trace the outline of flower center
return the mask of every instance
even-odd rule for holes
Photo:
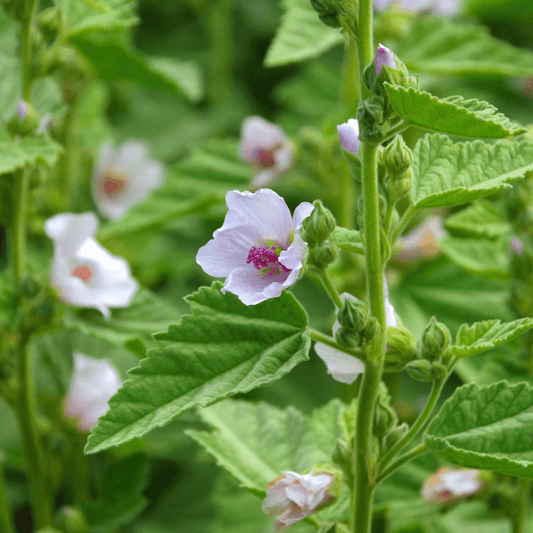
[[[104,169],[101,180],[102,189],[107,196],[111,198],[115,198],[122,195],[125,191],[128,181],[128,177],[125,171],[115,165],[107,165]]]
[[[280,247],[274,246],[269,247],[252,247],[249,252],[247,260],[247,263],[252,263],[255,268],[270,276],[271,275],[277,275],[282,272],[290,272],[290,269],[287,268],[279,262],[279,254],[282,251]]]
[[[88,265],[84,265],[76,268],[72,273],[73,276],[79,277],[82,281],[87,282],[89,281],[93,274],[91,270]]]
[[[275,149],[278,147],[275,147],[269,150],[262,148],[257,148],[255,156],[260,167],[269,168],[275,165]]]

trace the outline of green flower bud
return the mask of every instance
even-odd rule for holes
[[[360,337],[356,332],[350,331],[342,327],[337,330],[334,336],[337,343],[342,347],[351,349],[359,346],[361,341],[360,342]]]
[[[311,0],[311,4],[313,8],[318,14],[321,21],[325,24],[333,28],[346,27],[349,29],[354,26],[355,17],[356,15],[353,2],[350,0]]]
[[[309,263],[319,267],[324,267],[334,262],[337,257],[338,251],[338,245],[331,243],[323,243],[316,246],[310,250],[309,257]]]
[[[389,121],[385,119],[384,111],[385,107],[385,103],[383,99],[378,97],[373,98],[362,101],[359,106],[357,112],[357,118],[360,130],[359,136],[363,141],[371,143],[379,143],[384,139],[389,127]]]
[[[385,452],[391,449],[408,433],[409,427],[406,423],[402,423],[402,424],[392,429],[386,436],[384,442],[383,451]]]
[[[422,337],[422,349],[421,354],[423,358],[428,360],[439,359],[446,353],[451,341],[451,334],[448,328],[443,324],[437,321],[435,317],[432,317],[429,324],[425,330]]]
[[[37,19],[38,26],[46,40],[50,41],[54,40],[57,36],[62,31],[63,23],[62,9],[61,6],[47,8],[40,12]]]
[[[420,359],[409,363],[406,368],[410,376],[415,379],[422,381],[433,381],[442,379],[446,376],[448,372],[445,366],[438,362],[434,362],[432,363],[425,359]]]
[[[385,356],[385,371],[389,372],[401,370],[416,357],[417,349],[416,340],[410,331],[402,324],[397,327],[387,327],[387,348]]]
[[[309,217],[304,220],[302,225],[308,235],[316,242],[321,243],[327,239],[336,226],[336,221],[331,211],[325,208],[320,200],[316,200],[313,204],[314,208]]]
[[[404,175],[410,171],[412,163],[412,152],[406,144],[401,135],[397,135],[392,142],[387,145],[383,152],[383,163],[389,175],[392,180],[401,179]]]
[[[40,117],[31,104],[29,104],[23,101],[19,101],[16,112],[13,115],[7,122],[8,130],[13,137],[18,136],[23,136],[31,134],[38,128],[40,121]]]
[[[385,402],[379,397],[374,411],[373,434],[378,437],[384,437],[393,429],[397,422],[397,417],[395,411]]]
[[[355,301],[350,299],[343,301],[343,305],[337,314],[337,319],[342,327],[349,331],[358,332],[364,329],[368,321],[369,313],[367,305],[359,300]]]
[[[53,525],[65,533],[88,533],[90,529],[84,516],[78,508],[74,507],[65,506],[59,509],[54,518]]]
[[[38,293],[39,287],[31,277],[27,276],[22,280],[20,288],[22,295],[27,298],[33,298]]]
[[[374,317],[370,316],[366,325],[364,329],[360,333],[362,341],[366,343],[369,343],[375,340],[377,336],[381,333],[381,327],[378,320]]]

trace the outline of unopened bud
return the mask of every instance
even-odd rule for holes
[[[54,526],[58,528],[65,533],[88,533],[90,528],[82,512],[77,507],[63,506],[56,514],[54,518]]]
[[[358,333],[351,331],[341,327],[335,332],[334,337],[337,344],[342,347],[351,349],[359,346],[361,341]]]
[[[25,277],[22,281],[20,287],[21,292],[23,296],[29,298],[33,298],[37,294],[39,287],[31,277]]]
[[[358,332],[364,329],[367,324],[369,317],[369,313],[367,305],[363,302],[359,300],[346,299],[337,314],[337,319],[342,327],[349,331]]]
[[[383,437],[387,435],[397,423],[397,416],[393,409],[380,398],[379,397],[374,413],[373,434],[378,437]]]
[[[31,134],[38,128],[40,119],[39,116],[33,107],[25,101],[20,101],[17,105],[17,110],[7,122],[8,129],[12,136],[16,136],[18,135],[22,136]]]
[[[50,7],[43,10],[39,13],[37,20],[39,28],[46,40],[51,41],[55,39],[61,31],[63,26],[62,8],[59,6],[54,7]]]
[[[397,67],[395,56],[390,49],[386,47],[379,43],[376,53],[375,60],[375,64],[376,74],[378,77],[381,73],[383,65],[385,65],[396,69]]]
[[[403,324],[396,327],[387,327],[387,348],[385,356],[385,371],[389,372],[398,371],[402,369],[416,357],[417,349],[416,340],[410,331]]]
[[[309,255],[309,262],[314,265],[320,267],[324,267],[334,262],[337,257],[338,251],[338,246],[335,244],[326,242],[318,245],[311,249]]]
[[[354,155],[358,155],[360,143],[359,135],[360,131],[359,124],[358,120],[354,119],[349,119],[347,122],[337,126],[337,129],[341,144],[347,151]]]
[[[336,221],[331,211],[325,208],[320,200],[316,200],[313,204],[314,208],[310,216],[305,219],[302,224],[304,229],[313,240],[319,243],[324,242],[329,236],[336,226]]]
[[[368,343],[373,342],[381,332],[381,327],[378,320],[374,317],[370,316],[367,323],[365,327],[361,332],[361,338],[363,342]]]
[[[357,117],[360,130],[359,135],[360,139],[366,142],[373,143],[378,143],[382,141],[388,131],[389,121],[385,119],[384,113],[385,103],[380,97],[375,97],[362,101],[358,108]]]
[[[444,365],[435,361],[431,363],[431,362],[425,359],[420,359],[409,363],[406,368],[410,376],[415,379],[422,381],[430,381],[441,380],[447,375],[448,371]]]
[[[392,142],[387,145],[383,152],[383,163],[391,180],[395,181],[402,178],[410,171],[412,163],[412,152],[406,144],[401,135],[397,135]]]
[[[421,354],[424,359],[432,360],[439,359],[446,353],[451,341],[451,334],[448,328],[443,324],[437,321],[435,317],[432,317],[428,326],[424,331],[422,338],[422,349]]]
[[[402,424],[394,428],[386,435],[384,445],[384,452],[391,449],[408,433],[409,427],[406,423],[402,423]]]

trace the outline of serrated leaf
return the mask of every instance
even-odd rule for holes
[[[466,100],[460,96],[456,96],[440,99],[426,92],[385,83],[385,87],[393,107],[403,120],[411,126],[436,132],[465,137],[493,139],[504,138],[521,134],[527,130],[514,124],[489,103],[475,99]]]
[[[482,237],[491,239],[510,235],[511,227],[504,212],[489,201],[485,200],[479,200],[462,210],[451,215],[445,221],[445,227],[450,231],[459,235],[471,237]]]
[[[439,240],[439,248],[455,263],[466,270],[480,276],[492,279],[509,279],[510,275],[509,269],[508,252],[509,242],[504,239],[493,241],[486,239],[476,239],[474,238],[464,239],[452,237],[445,237]]]
[[[273,40],[267,52],[264,62],[265,66],[270,67],[280,66],[285,64],[304,61],[317,56],[334,46],[343,42],[344,38],[339,30],[327,26],[321,21],[308,0],[283,0],[282,4],[284,11],[281,23]]]
[[[8,142],[6,141],[0,142],[0,175],[12,172],[29,164],[36,163],[44,163],[48,165],[54,164],[63,149],[58,143],[49,139],[40,137],[38,138],[25,138],[18,142]]]
[[[533,477],[533,391],[527,383],[511,385],[504,381],[480,389],[474,384],[468,384],[457,389],[454,394],[443,406],[431,423],[424,437],[427,446],[445,460],[468,468],[493,469],[511,475],[523,477]]]
[[[417,207],[439,207],[456,205],[474,200],[495,192],[506,187],[510,187],[509,182],[524,177],[527,172],[533,169],[533,140],[527,138],[516,141],[507,140],[489,144],[479,141],[472,141],[452,143],[448,136],[433,134],[420,139],[415,148],[413,156],[413,184],[410,196]]]
[[[364,246],[361,240],[360,232],[355,230],[349,230],[349,229],[337,226],[329,237],[330,242],[337,244],[341,249],[358,253],[364,253]]]
[[[458,24],[442,17],[427,17],[417,21],[405,39],[401,40],[395,52],[410,70],[423,73],[456,76],[494,76],[527,77],[533,76],[533,52],[513,46],[492,36],[487,28],[470,24]]]
[[[455,345],[450,348],[451,354],[457,357],[465,357],[475,355],[506,343],[533,327],[533,319],[528,317],[502,324],[500,320],[491,320],[475,323],[470,326],[463,324],[459,329],[456,340]]]
[[[156,427],[165,425],[186,410],[198,405],[205,407],[234,394],[247,392],[257,387],[269,384],[286,374],[297,364],[307,359],[311,341],[305,331],[307,320],[305,312],[293,296],[286,291],[279,297],[254,306],[244,306],[234,294],[219,292],[223,284],[216,282],[210,287],[204,287],[186,298],[194,314],[183,316],[180,323],[169,327],[168,332],[154,335],[157,347],[148,352],[148,358],[143,360],[140,366],[130,371],[130,379],[110,401],[111,409],[93,429],[86,448],[86,453],[95,453],[144,435]]]

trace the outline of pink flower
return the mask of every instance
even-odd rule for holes
[[[274,191],[267,189],[261,189],[253,193],[249,192],[229,191],[226,195],[226,202],[229,209],[222,227],[214,232],[212,239],[197,252],[196,260],[206,273],[215,277],[227,277],[222,292],[230,292],[238,296],[245,305],[255,305],[269,298],[279,297],[283,290],[291,286],[297,281],[305,258],[307,245],[300,236],[299,230],[304,219],[310,215],[314,206],[305,201],[296,208],[293,219],[284,200]]]
[[[478,478],[479,470],[461,470],[457,469],[441,468],[434,475],[427,479],[423,486],[422,495],[428,502],[435,503],[446,503],[453,500],[467,497],[475,493],[481,489],[483,485],[482,481]]]
[[[122,383],[117,371],[107,359],[97,359],[74,352],[74,366],[71,381],[64,403],[64,413],[66,417],[76,420],[78,429],[82,432],[87,432],[98,423],[98,419],[108,411],[108,401],[119,389]]]
[[[391,50],[379,43],[376,54],[375,59],[376,75],[379,76],[382,70],[383,65],[393,68],[397,68],[395,57]]]
[[[273,530],[277,532],[291,526],[314,513],[318,508],[335,496],[327,492],[334,479],[332,475],[327,473],[311,474],[300,474],[290,471],[286,471],[277,478],[269,483],[266,493],[266,497],[262,505],[262,511],[270,516],[276,516]]]
[[[52,263],[51,284],[57,288],[63,301],[81,307],[95,308],[101,311],[106,318],[110,316],[109,308],[122,308],[128,306],[138,289],[138,283],[131,275],[129,267],[125,260],[112,255],[93,238],[98,225],[97,216],[93,213],[89,212],[82,214],[65,213],[56,215],[45,222],[45,232],[54,242],[54,255]]]
[[[337,126],[338,133],[342,146],[348,151],[357,156],[359,149],[360,144],[359,135],[359,125],[357,119],[349,119],[347,122]]]
[[[269,122],[258,116],[249,116],[242,122],[241,129],[240,154],[243,160],[253,165],[258,172],[253,179],[251,185],[254,189],[271,185],[279,178],[281,174],[289,169],[292,164],[292,146],[283,131],[276,125]]]
[[[92,189],[92,195],[99,212],[108,219],[117,219],[121,217],[134,205],[142,201],[154,189],[160,186],[163,180],[164,170],[161,162],[149,157],[149,148],[146,143],[134,140],[128,140],[116,149],[107,143],[101,147],[99,157],[93,170]]]

